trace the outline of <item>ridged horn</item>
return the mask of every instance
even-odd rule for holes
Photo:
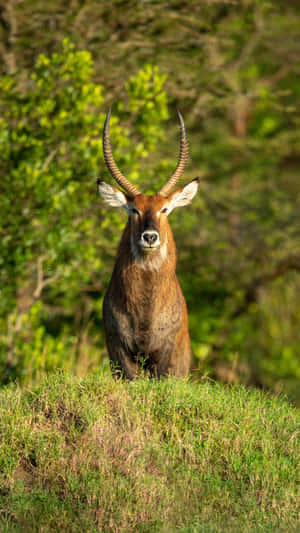
[[[171,190],[176,184],[182,175],[184,171],[188,157],[188,141],[185,127],[183,119],[181,113],[177,111],[180,124],[180,150],[178,162],[176,167],[173,173],[169,179],[164,186],[160,189],[159,194],[165,197],[169,194]]]
[[[134,197],[141,193],[139,191],[135,186],[129,182],[125,176],[121,173],[113,157],[111,144],[110,139],[109,130],[111,111],[109,108],[106,118],[103,131],[103,152],[106,165],[108,169],[113,177],[122,188],[127,192],[130,197]]]

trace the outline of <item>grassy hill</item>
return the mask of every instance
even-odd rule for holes
[[[108,375],[90,376],[83,380],[60,374],[49,378],[35,391],[22,391],[13,386],[0,392],[0,532],[47,532],[176,532],[283,532],[299,530],[299,499],[296,493],[297,469],[299,465],[299,443],[296,438],[300,420],[299,412],[282,399],[267,396],[255,390],[246,390],[241,387],[226,388],[206,381],[199,385],[179,380],[153,381],[141,380],[131,383],[116,383]]]

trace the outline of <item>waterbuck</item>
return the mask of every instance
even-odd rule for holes
[[[190,203],[198,190],[198,178],[170,193],[183,173],[188,156],[188,143],[183,118],[178,111],[181,135],[179,159],[175,171],[158,193],[151,196],[144,195],[120,172],[113,157],[109,134],[110,110],[106,118],[103,133],[103,151],[106,164],[114,179],[126,193],[99,179],[98,184],[99,192],[105,202],[111,206],[124,208],[128,214],[128,221],[121,239],[111,280],[104,299],[103,310],[103,317],[106,340],[113,375],[134,379],[142,370],[157,378],[169,375],[186,376],[190,366],[190,343],[186,303],[176,276],[176,248],[171,228],[168,221],[168,216],[174,208],[184,206]]]

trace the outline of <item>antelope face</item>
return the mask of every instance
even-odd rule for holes
[[[157,251],[167,243],[168,224],[168,216],[175,207],[180,207],[189,204],[197,192],[198,186],[198,178],[186,185],[176,190],[166,198],[160,194],[156,194],[152,196],[147,196],[143,194],[139,194],[133,198],[128,197],[118,189],[102,181],[98,182],[99,192],[105,202],[114,207],[123,207],[129,214],[132,250],[135,255],[143,253],[147,254]]]
[[[180,151],[177,165],[173,173],[157,194],[149,196],[140,193],[138,189],[121,173],[113,157],[109,134],[110,110],[106,117],[103,134],[103,154],[108,169],[116,181],[126,191],[126,195],[118,189],[102,181],[98,181],[99,192],[105,202],[114,207],[122,207],[129,213],[131,244],[134,256],[142,254],[152,254],[162,249],[166,250],[168,230],[169,226],[167,216],[175,207],[184,206],[190,203],[197,191],[198,183],[197,179],[171,193],[171,191],[183,173],[188,156],[188,144],[186,132],[182,116],[178,111],[180,126]]]
[[[144,195],[138,195],[132,202],[128,202],[127,207],[130,216],[131,236],[132,245],[137,252],[151,253],[158,250],[165,241],[167,232],[166,209],[164,199],[158,195],[148,197]]]

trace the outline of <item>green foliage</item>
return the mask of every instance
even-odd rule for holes
[[[97,369],[105,352],[101,318],[102,298],[112,266],[124,219],[118,212],[106,210],[96,198],[95,178],[111,179],[102,162],[101,135],[105,113],[113,101],[111,133],[115,156],[122,171],[143,191],[153,193],[173,171],[178,153],[178,129],[175,125],[176,107],[182,112],[187,127],[191,154],[184,181],[201,176],[201,190],[189,208],[175,211],[170,217],[178,248],[178,272],[188,303],[191,336],[197,371],[228,382],[239,382],[287,392],[292,399],[299,402],[300,329],[299,298],[299,138],[299,12],[295,2],[243,0],[236,2],[185,2],[171,1],[127,3],[73,2],[63,5],[55,0],[49,6],[40,0],[6,4],[0,15],[0,118],[0,236],[1,240],[0,357],[1,382],[16,378],[21,381],[39,378],[44,368],[53,369],[53,351],[60,353],[54,365],[71,367],[77,374]],[[38,304],[38,319],[22,322]],[[42,344],[45,356],[38,357],[34,345]]]
[[[299,525],[299,499],[297,495],[297,468],[299,464],[299,446],[297,440],[298,411],[292,408],[282,399],[268,397],[257,391],[238,387],[228,388],[204,381],[196,386],[181,380],[154,381],[141,379],[131,383],[114,382],[108,373],[79,380],[68,375],[55,375],[30,392],[22,392],[13,385],[0,392],[0,431],[2,436],[0,446],[0,531],[63,531],[156,532],[160,531],[235,532],[295,532]]]
[[[147,144],[149,150],[153,151],[158,140],[163,139],[163,132],[160,126],[161,119],[165,120],[168,118],[167,103],[167,96],[164,88],[164,84],[166,80],[166,76],[161,74],[157,66],[153,66],[148,64],[127,82],[126,86],[129,96],[129,109],[132,114],[138,116],[136,123],[136,127],[141,134],[144,140]],[[145,152],[142,151],[142,155],[146,155]]]
[[[89,52],[75,50],[74,45],[65,39],[60,53],[39,56],[32,73],[21,90],[14,77],[5,76],[1,81],[1,127],[2,157],[1,161],[2,187],[5,193],[0,200],[2,245],[1,254],[1,298],[0,319],[2,334],[0,340],[0,365],[2,382],[16,378],[22,381],[36,379],[44,371],[59,367],[79,369],[80,365],[97,368],[100,364],[103,341],[101,328],[101,305],[105,283],[110,265],[108,258],[112,253],[111,240],[115,243],[122,225],[118,214],[105,212],[96,198],[96,180],[103,165],[101,136],[104,119],[102,86],[93,82],[93,61]],[[112,119],[112,136],[117,160],[131,168],[131,179],[138,179],[141,160],[162,136],[159,121],[167,118],[166,96],[162,88],[164,78],[157,69],[148,66],[130,79],[127,87],[129,110],[134,107],[140,131],[148,131],[148,135],[133,149],[120,126],[116,113]],[[149,124],[155,119],[155,125],[149,134]],[[81,350],[89,352],[82,356]],[[81,355],[86,362],[80,361]],[[137,97],[140,103],[137,109]]]

